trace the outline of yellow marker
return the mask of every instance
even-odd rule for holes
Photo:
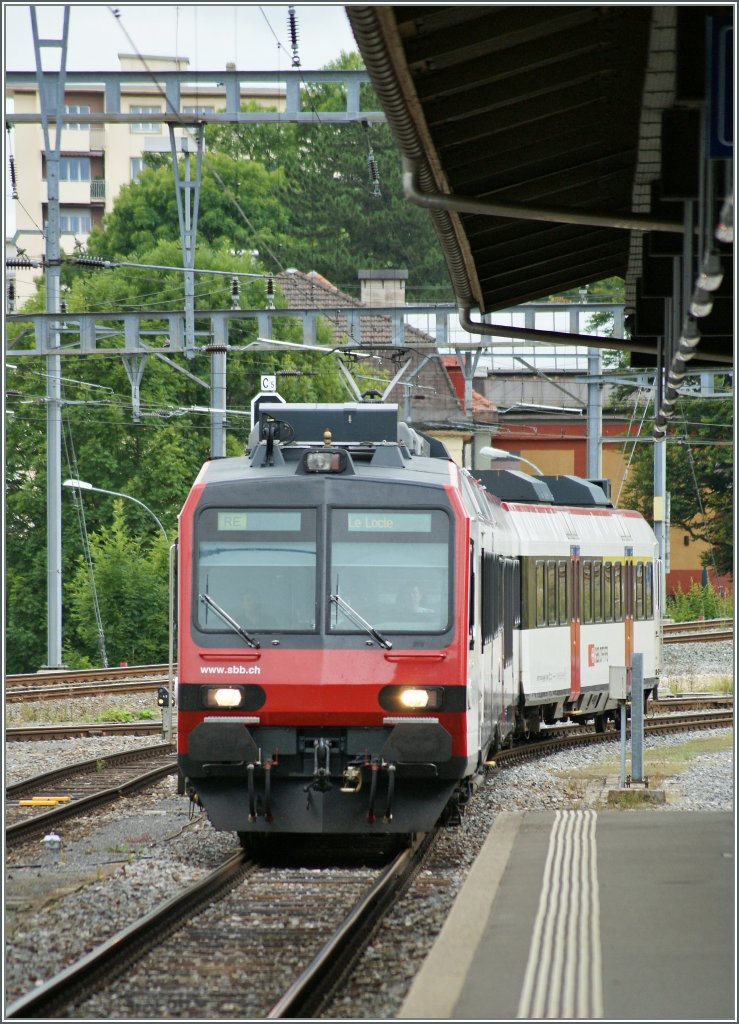
[[[55,797],[34,797],[28,800],[20,800],[18,803],[19,806],[55,806],[61,803],[70,802],[72,798],[69,796],[61,796]]]

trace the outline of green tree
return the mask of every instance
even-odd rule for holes
[[[168,547],[161,532],[152,540],[145,541],[127,526],[123,499],[115,499],[112,522],[90,537],[95,586],[109,663],[151,664],[166,661],[168,656]],[[67,587],[71,632],[65,648],[66,658],[71,665],[99,663],[98,629],[87,565],[81,556],[74,574]]]
[[[176,535],[177,517],[191,485],[210,450],[209,392],[196,380],[210,380],[210,355],[199,350],[192,360],[173,352],[166,362],[154,356],[147,357],[142,381],[139,417],[133,414],[130,384],[122,358],[65,357],[62,361],[63,476],[86,479],[98,487],[127,494],[142,500],[164,524],[171,538]],[[16,370],[9,367],[6,430],[6,671],[34,671],[46,662],[47,578],[46,513],[46,363],[42,357],[19,357]],[[314,353],[265,353],[242,351],[241,346],[257,338],[256,322],[244,321],[232,327],[233,350],[228,354],[227,455],[242,455],[250,428],[247,414],[263,373],[277,374],[279,392],[287,401],[337,401],[345,396],[334,357]],[[183,283],[181,272],[125,267],[100,270],[65,264],[63,274],[70,319],[76,311],[108,311],[182,309]],[[250,255],[238,257],[204,244],[198,251],[198,266],[227,272],[222,276],[203,275],[196,283],[196,308],[229,308],[231,272],[259,272]],[[69,489],[62,493],[62,575],[69,579],[82,552],[82,531]],[[84,525],[90,534],[109,526],[113,512],[111,497],[90,491],[84,496]],[[180,266],[181,254],[178,241],[161,239],[129,261],[158,266]],[[83,655],[77,630],[73,630],[69,594],[64,593],[63,617],[64,648],[69,658],[91,657],[88,637]],[[142,542],[155,542],[159,530],[149,514],[128,502],[127,521]],[[242,304],[258,307],[266,305],[265,279],[242,279]],[[289,317],[278,320],[274,333],[285,340],[302,340],[302,325]],[[146,325],[155,342],[165,323],[153,317]],[[333,340],[327,325],[318,325],[318,341],[327,344]],[[44,309],[42,288],[27,311]],[[33,335],[17,344],[33,352]],[[120,337],[111,337],[105,347],[120,345],[124,355]],[[22,328],[14,324],[8,335],[20,335]],[[195,325],[204,331],[209,320]],[[285,305],[278,293],[276,305]]]

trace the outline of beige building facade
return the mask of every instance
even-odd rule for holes
[[[101,124],[85,122],[85,115],[102,115],[106,109],[105,83],[66,88],[64,98],[65,122],[61,131],[59,199],[60,203],[61,251],[68,254],[85,244],[93,227],[102,227],[103,216],[111,210],[121,188],[137,180],[147,152],[171,152],[169,128],[162,118],[173,111],[164,85],[156,80],[156,72],[187,72],[188,59],[119,54],[120,72],[150,72],[152,81],[120,84],[120,114],[128,120],[116,123],[114,119]],[[47,218],[48,190],[42,125],[22,122],[13,127],[12,153],[17,196],[14,201],[15,229],[9,240],[31,260],[40,264],[46,252],[43,232]],[[226,85],[182,83],[179,88],[179,113],[192,115],[214,113],[226,107]],[[39,93],[35,84],[6,89],[6,102],[12,102],[14,115],[40,113]],[[285,96],[283,88],[241,87],[241,102],[254,101],[268,109],[284,110]],[[44,272],[39,267],[13,270],[16,309],[35,293],[34,280]],[[175,136],[182,140],[188,129],[176,129]],[[130,121],[130,115],[140,114],[141,121]]]

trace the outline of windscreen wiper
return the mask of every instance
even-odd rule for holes
[[[207,594],[200,593],[199,598],[205,605],[209,607],[238,635],[251,647],[256,648],[260,648],[260,643],[248,633],[219,605]]]
[[[360,615],[356,610],[337,594],[330,594],[329,599],[333,603],[343,612],[358,625],[365,630],[384,648],[389,650],[392,649],[392,643],[385,638]]]

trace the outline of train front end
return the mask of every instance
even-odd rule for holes
[[[430,829],[476,764],[467,751],[465,631],[457,620],[464,602],[465,520],[455,495],[453,462],[412,452],[420,437],[398,443],[396,406],[274,406],[264,410],[250,456],[207,462],[187,499],[180,520],[178,663],[178,763],[184,790],[205,808],[214,827],[247,836],[275,833],[411,833]]]

